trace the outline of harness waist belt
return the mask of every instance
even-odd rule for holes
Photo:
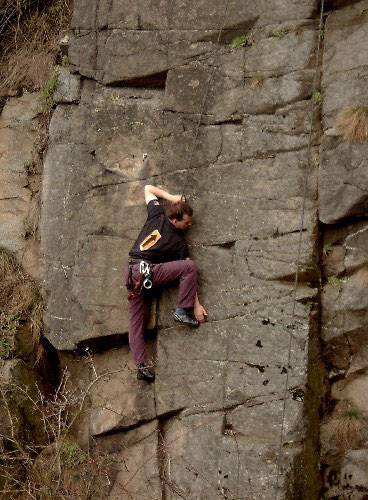
[[[150,261],[146,259],[138,259],[130,257],[128,261],[129,264],[136,264],[141,262],[145,262],[151,265],[153,265],[154,264]]]

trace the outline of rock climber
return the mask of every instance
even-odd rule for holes
[[[174,313],[174,320],[196,328],[205,320],[207,313],[198,300],[197,291],[197,284],[198,270],[194,261],[190,259],[188,249],[184,237],[184,233],[191,228],[193,210],[181,195],[173,195],[158,187],[146,185],[144,190],[148,216],[143,228],[129,253],[129,262],[127,268],[126,284],[129,294],[128,298],[129,308],[129,343],[132,354],[137,367],[137,379],[151,382],[155,381],[155,376],[146,365],[147,356],[145,348],[143,333],[150,319],[151,302],[153,297],[152,291],[179,279],[179,293],[178,306]],[[168,200],[170,204],[166,215],[157,198]]]

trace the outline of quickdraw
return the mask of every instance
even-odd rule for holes
[[[139,279],[136,282],[132,291],[128,296],[128,300],[131,300],[136,292],[140,293],[145,290],[149,290],[153,287],[152,276],[152,268],[151,264],[145,261],[141,261],[139,264],[139,271],[141,275]],[[133,282],[132,269],[134,264],[132,261],[129,265],[129,270],[128,277],[126,285],[128,289],[132,287]]]
[[[151,289],[152,287],[152,268],[150,264],[144,261],[141,261],[140,264],[139,268],[140,272],[144,277],[140,290],[142,291],[143,288],[147,290]]]

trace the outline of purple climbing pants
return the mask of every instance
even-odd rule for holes
[[[195,261],[187,259],[158,264],[154,264],[152,274],[153,289],[159,287],[169,284],[179,279],[179,299],[177,307],[184,308],[189,308],[194,306],[195,297],[197,289],[198,271]],[[147,358],[143,333],[145,327],[149,324],[152,295],[138,290],[129,301],[129,344],[134,360],[136,364],[144,363]],[[133,284],[140,278],[139,267],[139,262],[133,265],[132,274]],[[126,271],[128,276],[129,270],[129,264]],[[127,291],[132,291],[129,287]]]

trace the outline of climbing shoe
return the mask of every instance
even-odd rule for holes
[[[187,312],[186,311],[182,313],[174,312],[174,320],[178,322],[186,324],[192,327],[199,327],[199,322],[195,319]]]
[[[137,367],[137,379],[139,380],[143,380],[149,383],[151,383],[155,381],[155,375],[150,371],[148,367],[147,367],[143,364],[138,364]]]

